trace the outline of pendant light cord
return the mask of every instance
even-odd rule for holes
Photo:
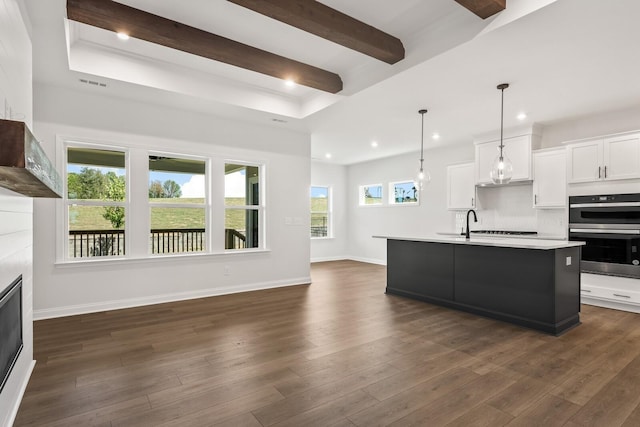
[[[497,88],[501,90],[501,122],[500,131],[501,129],[500,138],[500,161],[503,161],[503,147],[504,147],[503,143],[503,139],[504,117],[504,89],[508,88],[510,84],[504,83],[497,86]]]
[[[421,144],[420,163],[420,169],[422,172],[423,168],[424,157],[423,153],[424,139],[424,114],[428,112],[427,111],[426,109],[421,109],[423,110],[418,110],[422,117],[421,120],[422,121],[421,126]]]

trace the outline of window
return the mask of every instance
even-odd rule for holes
[[[149,155],[149,186],[148,191],[150,219],[149,252],[155,254],[194,252],[206,251],[207,235],[206,231],[208,203],[206,187],[207,179],[205,160]]]
[[[136,145],[122,146],[74,141],[60,137],[57,145],[60,170],[66,170],[64,198],[56,203],[58,223],[56,253],[58,261],[88,261],[100,259],[127,259],[160,258],[164,255],[195,256],[199,254],[218,254],[234,250],[266,250],[265,203],[264,192],[265,165],[237,160],[227,161],[221,156],[208,157],[191,154],[157,152]]]
[[[225,250],[252,248],[257,248],[263,246],[261,237],[263,210],[260,193],[261,175],[261,167],[254,165],[246,165],[234,163],[225,163]]]
[[[67,241],[65,246],[66,258],[99,257],[111,257],[124,256],[126,251],[126,217],[128,204],[127,183],[126,152],[117,150],[96,148],[78,145],[66,147],[66,187],[65,208]]]
[[[330,214],[331,210],[331,191],[329,187],[315,186],[311,186],[311,193],[310,201],[311,207],[311,223],[310,234],[312,238],[331,237],[331,218]]]
[[[382,194],[383,188],[382,184],[376,184],[374,185],[366,185],[360,186],[359,191],[359,204],[363,206],[372,205],[382,205]]]
[[[418,192],[415,184],[412,180],[410,181],[405,181],[395,182],[389,183],[389,204],[393,205],[406,204],[417,204],[419,199]]]

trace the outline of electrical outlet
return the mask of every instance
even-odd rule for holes
[[[285,217],[285,225],[291,225],[293,224],[293,220],[292,217]]]
[[[231,266],[225,265],[224,268],[224,274],[225,276],[229,276],[231,274],[230,267]]]
[[[569,266],[572,264],[572,258],[573,257],[569,256],[567,257],[566,258],[566,265]]]

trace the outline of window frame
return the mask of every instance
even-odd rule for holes
[[[258,167],[258,190],[259,200],[257,205],[246,205],[227,206],[225,202],[226,198],[226,190],[223,190],[222,197],[222,201],[223,209],[222,213],[223,217],[223,236],[226,232],[226,210],[242,210],[246,211],[251,210],[257,211],[258,215],[258,247],[232,248],[226,249],[223,241],[223,249],[224,253],[239,253],[266,250],[267,246],[266,219],[266,193],[265,188],[266,166],[265,162],[254,162],[231,159],[223,159],[223,188],[226,177],[226,165],[229,164],[250,167]]]
[[[417,184],[414,179],[403,180],[393,181],[388,183],[388,196],[387,201],[390,206],[419,206],[421,197],[420,196],[420,192],[417,190],[415,193],[416,201],[412,202],[397,202],[395,196],[395,184],[401,184],[412,183],[413,187],[417,189]]]
[[[310,185],[310,195],[309,199],[311,203],[311,192],[313,188],[327,188],[327,211],[313,211],[310,205],[310,214],[312,215],[315,213],[326,213],[327,217],[327,231],[326,236],[315,236],[311,235],[311,227],[310,230],[310,238],[314,240],[329,239],[333,238],[333,190],[332,186],[328,185]]]
[[[64,140],[62,146],[63,180],[62,212],[60,216],[62,223],[62,237],[60,240],[62,260],[69,263],[103,260],[119,260],[126,259],[131,252],[131,242],[129,230],[130,206],[131,194],[130,171],[130,150],[126,147],[95,143],[91,142],[82,142],[70,139]],[[125,173],[125,197],[124,201],[95,200],[87,200],[69,199],[68,194],[68,152],[69,148],[79,148],[109,151],[122,152],[125,157],[124,165]],[[69,227],[70,212],[69,207],[73,205],[82,206],[111,206],[124,208],[124,255],[115,255],[84,257],[72,257],[70,254],[69,241],[70,225]]]
[[[361,207],[377,207],[384,206],[385,195],[385,191],[384,184],[380,183],[373,184],[365,184],[359,186],[358,197],[358,205]],[[380,203],[375,203],[369,204],[365,203],[366,198],[365,195],[365,188],[369,188],[371,187],[379,187],[381,195],[380,196]]]
[[[203,250],[199,251],[174,252],[166,253],[153,253],[152,246],[148,249],[148,257],[156,257],[201,254],[213,253],[213,249],[211,243],[211,220],[212,216],[211,211],[211,195],[210,190],[212,177],[211,176],[211,159],[207,157],[184,154],[178,154],[171,152],[147,150],[147,159],[152,156],[156,156],[188,160],[200,161],[204,162],[205,168],[204,180],[205,184],[205,199],[203,204],[176,203],[158,202],[151,202],[152,198],[147,195],[147,207],[149,222],[148,233],[151,234],[152,227],[151,220],[151,208],[175,208],[204,209],[204,225],[205,233]],[[152,170],[147,165],[147,187],[149,184]]]

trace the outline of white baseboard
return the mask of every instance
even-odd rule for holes
[[[333,257],[319,257],[311,258],[310,262],[313,263],[323,262],[340,261],[351,259],[349,257],[345,256],[335,256]]]
[[[33,359],[29,365],[28,371],[23,379],[19,391],[17,398],[15,401],[14,406],[6,419],[7,424],[5,425],[9,427],[13,425],[17,416],[19,409],[21,403],[29,381],[36,363]]]
[[[312,258],[311,263],[323,262],[340,261],[349,260],[366,263],[381,265],[386,265],[386,260],[381,260],[370,258],[359,257],[351,256],[338,256],[336,257],[326,257]]]
[[[157,295],[139,298],[134,298],[123,300],[117,300],[86,304],[38,310],[34,310],[33,315],[33,321],[83,314],[128,308],[149,305],[207,297],[252,291],[282,287],[301,285],[307,285],[311,283],[311,277],[302,277],[293,279],[255,283],[230,287],[203,289],[203,290]]]
[[[386,259],[380,259],[368,258],[362,257],[350,256],[346,258],[355,261],[373,264],[381,265],[386,266],[387,264]]]

